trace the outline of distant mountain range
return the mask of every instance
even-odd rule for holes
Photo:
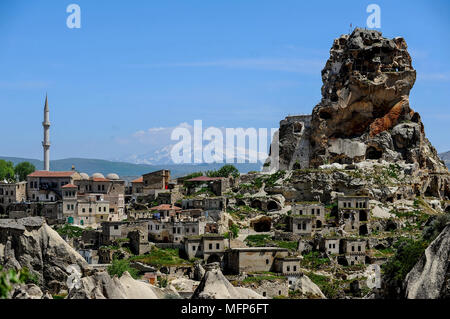
[[[128,177],[135,177],[150,172],[162,169],[167,169],[171,171],[171,177],[179,177],[187,175],[194,172],[216,170],[226,164],[217,163],[207,164],[164,164],[158,165],[136,164],[125,162],[103,160],[95,159],[72,158],[56,160],[50,161],[50,169],[56,171],[66,171],[71,169],[73,164],[78,172],[83,172],[90,175],[97,172],[104,174],[115,173],[123,178]],[[39,170],[43,169],[43,161],[35,159],[0,156],[0,159],[13,162],[15,164],[26,161],[31,163]],[[234,163],[233,165],[242,173],[246,173],[250,171],[260,171],[262,166],[260,163]]]
[[[447,152],[439,154],[438,154],[440,158],[444,161],[448,168],[450,168],[450,151],[447,151]]]

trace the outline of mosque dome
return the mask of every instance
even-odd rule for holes
[[[114,180],[119,180],[119,176],[118,175],[114,173],[111,173],[107,175],[107,179]]]
[[[92,173],[92,178],[105,178],[103,174],[99,173],[94,173],[93,175]]]
[[[89,175],[85,173],[80,173],[81,178],[84,180],[88,180],[89,179]]]

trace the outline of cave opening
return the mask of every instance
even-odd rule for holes
[[[382,156],[382,151],[380,151],[373,147],[369,147],[366,152],[366,159],[371,159],[376,160],[381,158]]]

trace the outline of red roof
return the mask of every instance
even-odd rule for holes
[[[150,210],[181,210],[181,208],[173,205],[167,204],[161,204],[161,205],[150,208]]]
[[[132,181],[132,183],[143,183],[143,177],[142,176]]]
[[[95,182],[108,182],[111,180],[104,178],[96,177],[91,179]]]
[[[28,175],[28,177],[70,177],[76,173],[75,171],[36,171]]]
[[[67,184],[63,186],[61,187],[63,188],[78,188],[76,185],[72,184]]]
[[[204,176],[201,176],[197,177],[186,180],[188,182],[204,182],[218,180],[222,179],[222,177],[212,177]]]

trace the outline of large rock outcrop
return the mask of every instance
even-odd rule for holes
[[[447,225],[437,238],[430,244],[421,258],[408,274],[405,280],[406,293],[406,298],[411,299],[450,299],[450,224]]]
[[[192,299],[264,299],[264,297],[247,288],[233,286],[226,278],[221,271],[218,263],[213,263],[205,265],[206,272],[199,285],[193,294]]]
[[[93,275],[81,278],[80,286],[70,290],[68,297],[70,299],[169,299],[177,299],[181,298],[175,290],[170,288],[162,289],[145,282],[133,279],[128,272],[124,272],[120,278],[116,276],[110,277],[108,273],[104,272],[98,272]]]
[[[61,238],[57,232],[47,225],[44,218],[38,217],[29,217],[17,220],[7,219],[0,219],[0,264],[5,269],[13,269],[18,270],[26,267],[29,271],[37,277],[39,286],[32,284],[16,285],[11,293],[12,298],[32,299],[51,298],[50,293],[60,293],[60,291],[69,291],[68,298],[81,299],[107,298],[114,299],[149,299],[180,298],[179,294],[172,288],[161,289],[143,281],[135,280],[126,272],[119,278],[110,276],[107,272],[95,270],[67,243]],[[68,278],[73,276],[72,268],[79,270],[79,286],[68,287]]]
[[[29,217],[17,220],[5,219],[0,219],[0,264],[6,269],[13,269],[18,270],[25,267],[29,269],[37,278],[41,287],[48,288],[51,283],[57,282],[64,286],[69,273],[67,269],[69,265],[77,265],[83,274],[87,274],[90,270],[90,268],[85,260],[68,244],[60,237],[58,233],[45,223],[45,219],[40,217]]]
[[[413,111],[409,103],[409,93],[415,82],[416,76],[405,40],[400,37],[388,40],[378,31],[357,28],[349,35],[343,35],[335,40],[330,51],[330,57],[322,71],[322,100],[312,111],[311,132],[311,166],[316,167],[325,163],[351,163],[363,161],[367,159],[383,159],[387,161],[404,160],[408,163],[418,163],[420,167],[438,171],[446,168],[437,155],[436,151],[425,137],[424,128],[419,114]]]

